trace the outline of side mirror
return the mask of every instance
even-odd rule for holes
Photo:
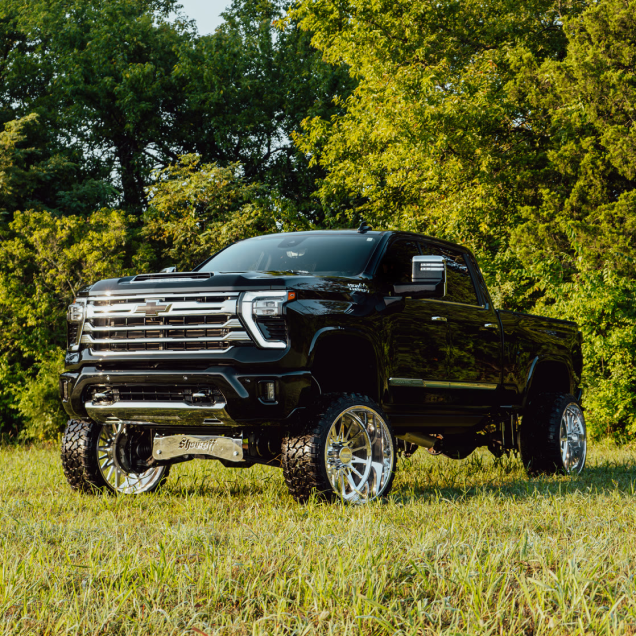
[[[428,256],[418,255],[413,257],[412,262],[412,280],[411,284],[394,285],[394,289],[395,293],[405,296],[410,296],[414,298],[443,298],[446,294],[446,260],[441,256]]]

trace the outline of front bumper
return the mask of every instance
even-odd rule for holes
[[[310,404],[320,392],[319,386],[309,371],[299,371],[247,374],[230,367],[211,367],[203,371],[184,371],[179,373],[160,371],[102,371],[92,366],[87,366],[76,372],[70,371],[60,375],[60,391],[64,408],[71,418],[90,418],[101,422],[119,420],[144,425],[175,428],[184,427],[227,426],[225,427],[280,425],[298,410]],[[182,402],[134,402],[116,401],[110,405],[93,401],[91,394],[97,385],[100,391],[113,387],[165,386],[194,385],[213,386],[223,394],[224,399],[208,406],[189,404]],[[263,399],[262,385],[267,382],[273,382],[275,387],[275,401]]]

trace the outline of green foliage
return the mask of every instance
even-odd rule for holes
[[[29,0],[5,0],[0,11],[0,124],[37,112],[47,149],[73,167],[73,179],[63,198],[59,196],[47,206],[74,215],[111,205],[141,216],[147,205],[145,188],[152,183],[152,171],[173,164],[182,153],[198,153],[204,161],[228,165],[241,162],[247,181],[261,181],[278,190],[311,217],[321,216],[320,208],[311,204],[309,195],[322,170],[310,167],[291,141],[290,134],[309,113],[329,114],[334,111],[333,95],[348,95],[352,82],[345,70],[325,64],[310,43],[310,37],[291,22],[281,29],[286,4],[284,0],[236,0],[226,14],[226,21],[215,34],[201,36],[179,11],[177,0]],[[92,191],[101,183],[100,198],[85,198],[87,184]]]
[[[28,378],[17,401],[17,410],[27,423],[20,433],[23,439],[43,441],[54,439],[62,432],[67,422],[68,417],[59,398],[59,375],[64,369],[64,352],[59,350],[51,353],[51,357],[37,365],[39,369],[36,376]]]
[[[114,0],[107,3],[78,0],[34,0],[28,3],[6,0],[15,10],[17,27],[24,41],[23,46],[9,48],[6,66],[6,81],[0,89],[0,104],[15,115],[37,111],[49,132],[49,143],[63,151],[71,161],[80,163],[84,174],[77,177],[80,184],[86,179],[110,180],[115,173],[122,206],[139,213],[144,201],[144,186],[157,160],[177,157],[172,147],[180,138],[181,119],[179,115],[187,99],[184,87],[188,83],[177,75],[180,48],[190,45],[193,28],[179,20],[170,23],[169,16],[177,0]]]
[[[532,169],[545,160],[548,141],[541,112],[536,112],[526,95],[535,67],[564,51],[567,42],[560,24],[563,19],[549,0],[537,0],[520,4],[508,0],[424,3],[319,0],[303,2],[297,13],[302,25],[315,33],[314,42],[329,61],[347,63],[360,82],[346,105],[346,114],[329,120],[317,118],[306,121],[306,133],[298,143],[329,171],[319,195],[336,207],[342,198],[351,197],[359,203],[345,216],[364,216],[380,226],[419,230],[455,238],[492,257],[506,246],[509,225],[515,223],[514,210],[519,198],[532,196],[543,177]]]
[[[122,275],[127,235],[126,217],[122,212],[104,209],[96,212],[87,219],[76,216],[59,217],[48,211],[17,212],[14,219],[0,236],[0,361],[0,377],[3,381],[1,408],[15,407],[27,418],[42,413],[43,419],[31,423],[27,432],[39,435],[53,430],[60,417],[57,402],[45,404],[46,398],[53,399],[52,389],[59,353],[66,345],[66,309],[81,288],[97,280]]]
[[[276,190],[280,196],[290,200],[298,211],[313,222],[321,222],[324,211],[311,196],[317,179],[325,173],[319,166],[310,167],[305,155],[299,152],[292,140],[293,133],[300,130],[301,120],[310,115],[328,117],[342,110],[334,104],[334,96],[347,97],[355,84],[343,66],[327,64],[312,46],[310,34],[298,28],[294,20],[284,18],[290,1],[259,0],[255,1],[235,0],[224,14],[225,21],[214,34],[200,38],[196,46],[184,55],[180,70],[197,89],[191,100],[192,131],[190,148],[206,162],[227,166],[239,163],[247,181],[257,181]]]
[[[242,177],[238,166],[220,167],[214,164],[200,164],[200,158],[194,155],[180,157],[179,163],[157,173],[154,185],[149,188],[150,207],[146,215],[143,235],[148,239],[159,244],[165,256],[182,271],[186,271],[229,244],[243,238],[274,232],[296,229],[306,229],[306,222],[287,201],[277,197],[262,185],[248,182]]]
[[[88,283],[122,274],[126,238],[126,217],[122,212],[105,209],[94,213],[88,220],[76,216],[58,217],[47,211],[18,212],[0,242],[0,308],[3,336],[0,351],[18,352],[22,355],[36,359],[44,358],[43,353],[58,349],[65,340],[65,314],[76,293]]]
[[[589,433],[596,438],[609,437],[624,442],[636,436],[636,405],[634,399],[634,388],[636,384],[636,367],[633,362],[636,349],[636,283],[635,279],[620,276],[610,269],[580,273],[573,281],[556,286],[534,307],[534,311],[557,318],[574,320],[578,322],[583,333],[584,380],[585,385],[584,402]]]
[[[333,222],[363,217],[379,226],[415,230],[467,244],[477,253],[494,296],[501,306],[577,320],[585,334],[585,401],[593,434],[624,437],[636,434],[636,341],[634,337],[636,194],[635,186],[636,145],[632,121],[636,106],[636,3],[614,0],[592,3],[537,0],[517,4],[506,0],[424,3],[353,0],[304,0],[295,15],[314,35],[313,41],[329,61],[348,64],[359,83],[341,116],[306,119],[298,144],[329,172],[318,193],[334,211]]]
[[[12,219],[14,211],[29,209],[51,209],[62,208],[68,213],[82,213],[99,208],[100,202],[111,200],[115,191],[109,184],[91,179],[86,179],[79,184],[77,180],[78,166],[70,160],[69,155],[50,146],[45,126],[41,125],[37,114],[31,114],[17,120],[4,123],[4,129],[0,134],[0,228]]]
[[[590,6],[585,12],[566,21],[565,32],[568,37],[567,54],[562,61],[547,60],[539,71],[539,80],[544,90],[533,97],[533,101],[549,113],[552,144],[547,157],[554,179],[545,183],[535,204],[520,208],[519,225],[510,232],[514,248],[526,273],[534,278],[542,288],[542,296],[536,310],[555,302],[556,315],[566,315],[579,322],[584,334],[586,405],[593,432],[598,436],[606,434],[625,439],[636,434],[636,209],[636,140],[631,122],[636,106],[636,43],[636,3],[607,0]]]

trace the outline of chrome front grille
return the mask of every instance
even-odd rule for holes
[[[238,317],[237,308],[238,292],[228,293],[179,295],[162,294],[124,297],[94,297],[88,299],[80,344],[89,347],[93,354],[101,356],[141,353],[226,352],[233,347],[253,343]]]

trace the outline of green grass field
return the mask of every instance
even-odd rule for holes
[[[259,634],[636,634],[636,451],[593,447],[584,476],[576,478],[527,479],[517,459],[497,461],[484,452],[461,462],[429,457],[419,450],[412,460],[402,460],[390,500],[365,507],[317,504],[298,506],[287,494],[280,471],[262,467],[231,471],[212,461],[177,465],[162,493],[135,498],[79,495],[70,490],[63,479],[57,449],[0,448],[0,527],[1,531],[0,620],[2,634]]]

